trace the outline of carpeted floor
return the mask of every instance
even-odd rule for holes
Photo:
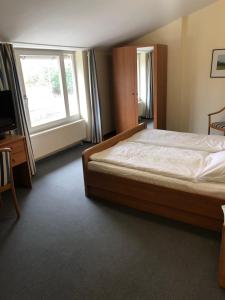
[[[74,299],[91,300],[132,299],[173,300],[225,300],[225,292],[218,287],[217,279],[220,235],[176,222],[128,209],[89,200],[84,195],[81,160],[81,153],[85,146],[79,146],[56,155],[38,163],[38,174],[33,180],[33,189],[29,191],[25,189],[17,189],[18,198],[21,206],[22,216],[20,220],[16,222],[9,195],[5,195],[5,206],[0,211],[0,299],[5,300],[13,299],[17,300]]]

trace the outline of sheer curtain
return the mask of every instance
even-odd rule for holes
[[[153,71],[152,52],[150,52],[146,54],[146,110],[145,117],[148,119],[152,119],[153,117]]]
[[[17,128],[18,134],[22,134],[26,137],[29,159],[30,164],[31,174],[34,175],[36,171],[36,169],[32,147],[29,133],[24,109],[23,98],[19,83],[15,60],[14,50],[12,45],[7,43],[1,43],[0,46],[0,90],[6,90],[8,89],[12,91],[13,98],[17,124]]]
[[[90,93],[91,111],[91,117],[92,115],[91,122],[91,130],[92,134],[91,135],[92,143],[98,143],[102,142],[102,125],[101,116],[100,103],[100,99],[98,87],[98,83],[96,66],[96,62],[94,49],[90,49],[89,51],[88,49],[88,62],[89,82]]]

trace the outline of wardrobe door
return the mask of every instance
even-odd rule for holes
[[[119,48],[113,48],[113,66],[114,88],[115,117],[115,123],[117,132],[121,132],[128,129],[132,128],[138,124],[138,111],[137,88],[137,56],[136,47],[123,47]]]

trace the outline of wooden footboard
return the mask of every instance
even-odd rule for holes
[[[82,157],[83,161],[83,166],[85,189],[86,196],[116,203],[144,211],[149,212],[197,226],[217,231],[222,231],[222,238],[219,271],[219,283],[221,287],[225,288],[225,226],[223,213],[221,207],[225,204],[225,200],[215,198],[176,190],[140,182],[127,178],[123,178],[118,176],[92,171],[88,169],[88,163],[92,154],[99,152],[111,147],[120,141],[128,138],[134,134],[146,128],[146,124],[141,124],[134,128],[117,135],[110,139],[89,149],[85,150]]]
[[[222,231],[222,235],[221,248],[220,253],[219,270],[219,281],[220,287],[225,288],[225,206],[223,206],[224,217],[224,221]]]
[[[216,231],[221,231],[223,220],[223,215],[221,207],[224,201],[222,200],[189,193],[138,181],[133,180],[126,178],[90,170],[87,173],[87,184],[86,188],[88,197],[102,200],[123,205],[143,211],[148,212],[179,221],[191,224],[200,227]]]

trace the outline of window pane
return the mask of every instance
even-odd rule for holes
[[[66,78],[66,82],[68,97],[69,106],[70,116],[77,115],[79,114],[78,102],[77,91],[75,83],[74,67],[73,62],[72,55],[70,54],[65,54],[64,57],[64,61]]]
[[[62,85],[61,74],[59,56],[45,56],[21,56],[21,63],[27,98],[28,96],[28,106],[31,123],[31,127],[33,127],[51,122],[57,120],[61,119],[66,117],[66,113]]]

